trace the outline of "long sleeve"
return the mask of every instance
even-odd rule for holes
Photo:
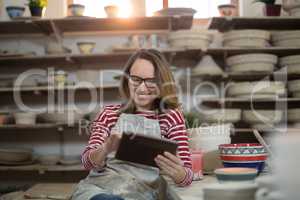
[[[187,132],[186,130],[185,123],[182,113],[178,110],[171,110],[164,118],[164,120],[169,127],[166,133],[166,137],[169,139],[176,141],[178,145],[177,154],[179,158],[183,161],[186,173],[184,180],[178,185],[182,186],[186,186],[192,183],[193,176],[191,160],[191,156],[189,148]]]
[[[108,136],[109,136],[111,128],[114,126],[118,118],[117,112],[116,111],[120,107],[116,106],[106,106],[103,110],[103,111],[99,113],[97,117],[95,118],[90,127],[90,137],[88,143],[88,144],[82,154],[82,162],[85,169],[90,170],[97,167],[92,161],[91,163],[90,155],[92,151],[102,146]]]

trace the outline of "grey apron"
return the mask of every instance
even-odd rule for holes
[[[163,182],[159,174],[159,170],[156,168],[150,167],[143,165],[122,161],[115,159],[113,154],[109,154],[105,166],[102,170],[91,170],[88,176],[78,184],[76,189],[72,197],[72,200],[88,200],[94,196],[101,193],[111,194],[120,196],[126,200],[151,200],[164,199],[163,194]],[[132,114],[121,114],[114,128],[117,131],[122,132],[127,131],[142,134],[146,134],[155,137],[161,137],[160,128],[158,120],[147,119],[145,117]]]

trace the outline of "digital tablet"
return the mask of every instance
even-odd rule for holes
[[[155,138],[143,135],[136,134],[130,133],[123,133],[118,149],[115,155],[115,158],[126,161],[142,164],[155,167],[158,167],[154,161],[155,157],[159,154],[163,154],[164,152],[168,152],[176,155],[177,145],[176,141],[172,141],[165,139]]]

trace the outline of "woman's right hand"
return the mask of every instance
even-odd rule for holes
[[[91,152],[90,156],[91,160],[96,166],[100,167],[104,166],[105,163],[104,162],[107,155],[112,152],[117,150],[119,145],[122,134],[121,134],[117,132],[111,132],[110,136],[108,137],[103,145]]]
[[[119,146],[122,135],[121,133],[114,131],[112,131],[110,135],[107,139],[104,145],[106,149],[107,153],[110,153],[117,150]]]

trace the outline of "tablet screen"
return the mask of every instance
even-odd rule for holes
[[[162,154],[166,151],[176,155],[177,145],[175,141],[164,139],[153,138],[148,136],[130,133],[123,133],[120,143],[119,147],[116,153],[115,158],[126,161],[157,167],[157,166],[154,160],[158,154]]]

